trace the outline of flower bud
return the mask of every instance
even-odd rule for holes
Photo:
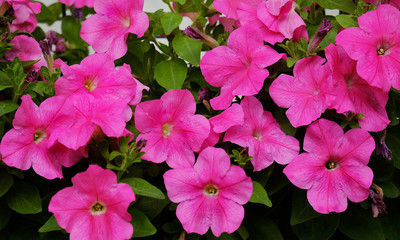
[[[57,33],[55,31],[51,30],[49,31],[45,34],[46,39],[48,42],[50,46],[57,44],[57,43],[59,39],[57,36]]]
[[[39,44],[43,54],[45,56],[47,55],[48,56],[50,55],[50,51],[51,51],[49,43],[47,40],[40,40]]]
[[[30,70],[24,80],[29,83],[31,83],[35,82],[38,74],[38,72],[34,70]]]
[[[205,34],[190,26],[184,30],[184,33],[188,36],[193,39],[198,40],[206,44],[212,48],[214,48],[218,46],[219,45],[217,41],[213,38],[212,37]]]
[[[55,52],[56,53],[58,54],[63,53],[66,51],[65,40],[62,38],[60,38],[57,43],[56,45]]]
[[[76,8],[74,5],[72,8],[73,12],[73,16],[77,19],[82,19],[84,16],[84,14],[81,8]]]
[[[321,42],[325,37],[327,34],[333,27],[330,21],[330,20],[323,19],[323,20],[320,27],[318,31],[310,40],[307,52],[308,54],[313,53],[314,53],[317,48]]]
[[[198,102],[203,102],[203,100],[209,101],[211,96],[210,97],[211,93],[210,89],[204,86],[200,88],[198,94]]]
[[[383,216],[387,215],[386,206],[384,202],[383,201],[383,194],[377,193],[372,189],[370,189],[369,192],[369,197],[371,200],[371,207],[372,215],[375,219],[376,218],[379,216]]]
[[[391,160],[392,156],[392,152],[387,146],[385,142],[386,134],[386,129],[380,132],[379,133],[379,140],[376,144],[375,154],[382,156],[384,159]]]

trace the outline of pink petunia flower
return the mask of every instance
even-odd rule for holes
[[[334,122],[324,119],[320,119],[308,127],[306,131],[303,148],[306,152],[301,154],[294,159],[283,171],[288,178],[295,186],[307,190],[307,196],[308,200],[315,211],[326,214],[330,212],[342,212],[346,210],[347,206],[347,198],[353,202],[360,202],[364,200],[368,197],[373,178],[373,172],[367,165],[372,152],[375,147],[375,143],[373,139],[367,131],[360,129],[351,129],[344,134],[342,128]]]
[[[40,47],[38,42],[33,38],[25,35],[17,35],[9,42],[14,45],[4,55],[5,59],[12,62],[14,58],[17,57],[22,61],[31,61],[40,60],[33,65],[29,68],[37,71],[40,70],[41,66],[46,66],[46,62],[42,56],[42,51]]]
[[[238,18],[242,26],[253,25],[259,30],[263,37],[264,41],[274,44],[277,42],[281,42],[285,39],[293,39],[297,41],[301,38],[305,38],[308,39],[308,34],[303,19],[297,14],[292,6],[293,2],[292,0],[271,0],[267,1],[261,1],[258,5],[238,4],[237,10]]]
[[[196,108],[196,104],[192,94],[187,90],[181,90],[170,90],[166,93],[158,100],[153,100],[141,103],[137,105],[134,116],[135,120],[135,126],[141,134],[138,135],[137,140],[143,139],[147,140],[147,144],[142,150],[147,153],[141,158],[146,160],[158,163],[166,161],[169,166],[173,168],[182,167],[192,167],[194,163],[194,151],[199,151],[202,144],[209,134],[210,128],[208,120],[203,115],[195,115]]]
[[[90,165],[88,169],[84,172],[79,173],[72,178],[73,186],[62,189],[53,196],[49,204],[49,212],[53,213],[59,225],[67,231],[70,235],[70,240],[104,240],[111,239],[115,240],[130,239],[133,233],[133,227],[130,222],[132,217],[127,211],[131,202],[135,200],[135,196],[130,186],[124,183],[117,183],[117,178],[115,173],[110,170],[104,169],[96,165]]]
[[[57,63],[61,65],[61,70],[63,74],[55,83],[56,95],[68,97],[73,94],[91,95],[96,99],[100,101],[117,101],[121,104],[137,104],[141,98],[143,89],[149,89],[133,77],[132,77],[129,65],[125,64],[117,69],[115,67],[114,62],[107,54],[101,53],[97,53],[89,56],[82,60],[80,64],[69,66],[60,60]]]
[[[62,166],[69,167],[73,165],[83,157],[87,157],[87,153],[84,148],[80,148],[74,151],[55,141],[49,141],[53,134],[59,127],[68,128],[71,124],[66,116],[59,113],[64,104],[64,100],[58,97],[53,97],[46,100],[38,107],[34,103],[29,95],[22,96],[22,103],[15,115],[13,122],[14,128],[7,132],[2,139],[0,146],[0,151],[2,156],[2,160],[9,166],[15,167],[22,170],[27,170],[32,166],[33,170],[38,174],[48,179],[62,178]]]
[[[74,5],[77,8],[83,8],[85,6],[92,8],[94,7],[94,4],[95,0],[59,0],[59,2],[67,5],[70,6]]]
[[[400,0],[364,0],[365,2],[373,4],[376,6],[378,6],[382,4],[389,4],[397,8],[398,9],[400,9]]]
[[[334,88],[332,82],[330,71],[328,65],[322,65],[326,60],[317,55],[302,59],[295,64],[294,69],[294,77],[282,73],[278,78],[274,80],[269,89],[270,96],[278,106],[284,108],[289,108],[286,114],[291,124],[296,127],[307,125],[318,118],[327,108],[330,104],[333,98]]]
[[[238,229],[244,217],[244,209],[242,205],[248,202],[252,194],[253,189],[250,177],[246,176],[244,170],[237,166],[230,166],[230,159],[226,152],[222,149],[210,147],[201,152],[194,167],[168,170],[164,175],[164,180],[169,199],[173,202],[178,203],[176,213],[185,230],[189,233],[205,234],[210,227],[215,236],[220,236],[222,232],[231,233]]]
[[[340,32],[337,36],[336,43],[344,48],[347,53],[352,59],[357,60],[357,73],[371,85],[382,89],[387,92],[389,91],[391,86],[400,91],[400,63],[398,59],[400,58],[400,29],[396,26],[400,25],[400,11],[391,5],[384,4],[379,6],[377,10],[369,11],[358,18],[359,27],[351,27]]]
[[[263,0],[214,0],[213,3],[214,8],[218,11],[226,15],[227,18],[231,18],[237,20],[238,18],[237,10],[238,6],[242,4],[245,5],[252,7],[256,7],[260,2],[263,2]]]
[[[206,53],[201,60],[200,67],[203,75],[208,83],[216,87],[221,87],[221,94],[210,101],[212,107],[217,110],[221,110],[229,107],[235,95],[239,95],[248,96],[257,94],[262,87],[265,79],[269,74],[268,70],[264,68],[269,66],[281,59],[284,54],[279,54],[270,47],[265,45],[257,29],[249,27],[241,27],[231,33],[228,39],[227,46],[219,46]]]
[[[15,18],[10,25],[10,30],[14,32],[14,31],[18,30],[24,32],[32,33],[35,29],[37,25],[37,20],[35,14],[40,13],[41,9],[41,4],[37,2],[31,2],[31,0],[0,0],[0,9],[5,8],[12,7],[14,11]],[[5,10],[0,10],[1,12]]]
[[[115,0],[110,0],[106,1],[95,1],[94,8],[96,13],[88,18],[82,25],[81,33],[80,34],[82,39],[91,45],[96,52],[105,52],[110,55],[112,59],[117,59],[123,56],[127,51],[126,39],[130,33],[136,34],[139,38],[143,36],[149,25],[149,20],[147,15],[142,11],[144,2],[144,0],[127,1]]]
[[[385,129],[390,122],[385,107],[388,100],[388,93],[379,88],[370,86],[367,82],[358,75],[356,71],[356,61],[352,60],[346,53],[342,47],[331,44],[325,50],[326,57],[328,60],[328,64],[332,71],[332,78],[336,86],[336,98],[332,103],[331,108],[335,108],[338,113],[344,113],[348,111],[351,111],[357,114],[360,113],[365,117],[358,120],[361,128],[370,131],[376,132]]]
[[[275,161],[281,164],[288,164],[291,160],[299,154],[299,141],[293,137],[285,135],[277,122],[270,112],[264,111],[261,103],[254,96],[244,97],[241,103],[244,113],[244,121],[243,125],[239,125],[233,126],[227,130],[223,141],[229,141],[244,147],[249,147],[249,155],[253,157],[251,161],[254,167],[254,171],[259,171],[269,166]]]

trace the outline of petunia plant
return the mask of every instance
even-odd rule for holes
[[[0,0],[0,239],[114,240],[135,239],[201,240],[318,239],[400,239],[400,81],[400,29],[400,1],[396,0],[67,0],[43,1],[19,0]],[[148,7],[157,2],[163,9],[148,11]]]

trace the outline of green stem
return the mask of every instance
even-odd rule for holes
[[[117,176],[117,180],[119,181],[121,177],[126,170],[127,165],[126,167],[127,161],[127,156],[124,156],[124,158],[120,167],[121,170],[118,172]]]

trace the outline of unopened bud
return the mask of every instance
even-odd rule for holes
[[[308,54],[313,53],[314,53],[317,48],[321,42],[325,37],[327,34],[333,27],[330,21],[330,20],[323,19],[322,23],[318,31],[310,40],[307,52]]]
[[[74,5],[72,8],[73,12],[73,16],[77,19],[82,19],[84,16],[84,14],[81,8],[76,8]]]
[[[213,38],[212,37],[205,34],[190,26],[184,30],[184,33],[188,36],[193,39],[198,40],[206,44],[212,48],[218,47],[219,45],[217,41]]]
[[[46,39],[48,42],[50,46],[57,44],[57,43],[59,40],[58,36],[57,38],[57,33],[55,31],[52,30],[48,31],[45,35]]]
[[[385,142],[386,134],[386,129],[378,133],[379,135],[379,140],[376,144],[375,154],[376,152],[376,154],[381,156],[385,159],[390,160],[392,157],[392,152],[387,146]]]
[[[147,140],[145,139],[141,139],[136,143],[136,147],[135,148],[139,151],[147,145]]]
[[[39,44],[43,54],[44,56],[48,55],[46,56],[50,55],[50,51],[51,51],[49,43],[47,40],[40,40]]]
[[[383,193],[377,185],[373,184],[372,184],[371,188],[379,188],[377,192],[373,189],[369,189],[369,197],[371,200],[371,207],[372,215],[375,219],[376,218],[379,216],[383,216],[387,215],[386,206],[384,202],[383,201]]]
[[[34,70],[31,70],[31,72],[30,70],[25,78],[25,81],[29,83],[31,83],[35,82],[37,78],[38,72]]]
[[[60,53],[64,53],[66,50],[65,42],[63,38],[62,38],[60,39],[59,39],[56,45],[55,52],[55,53],[60,54]]]
[[[209,101],[211,96],[211,92],[210,89],[204,86],[200,88],[198,94],[198,100],[199,102],[203,102],[203,100]]]

